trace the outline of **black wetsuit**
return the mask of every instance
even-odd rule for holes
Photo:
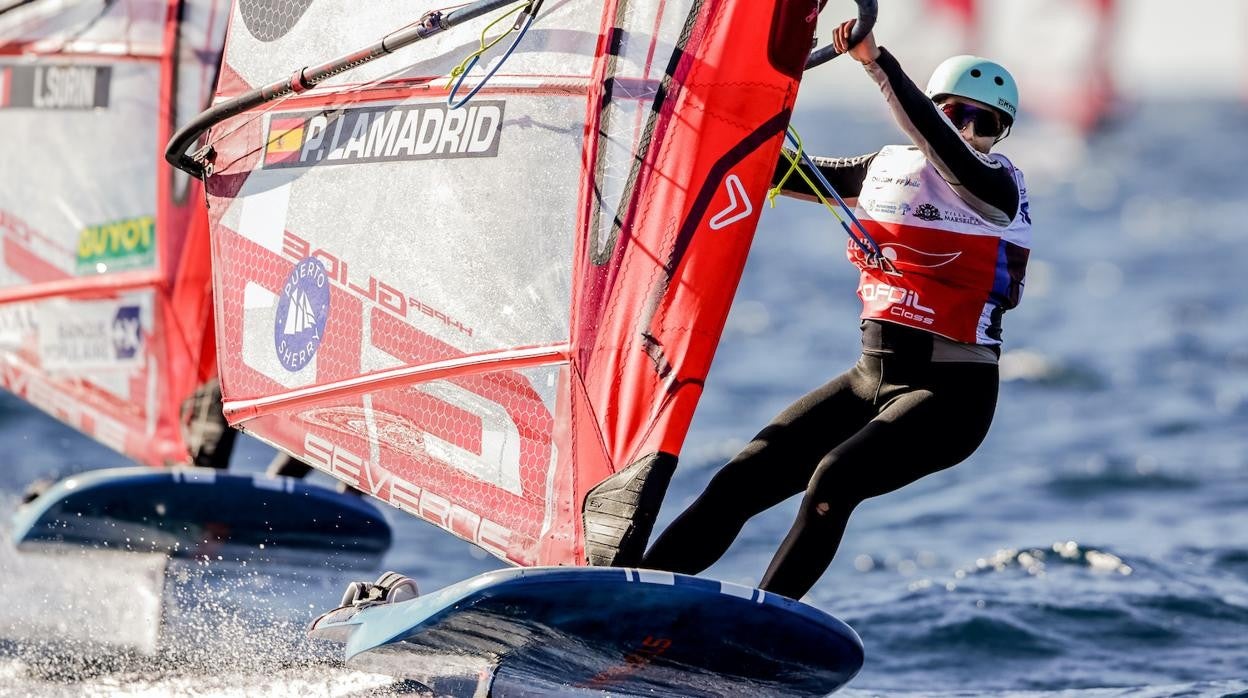
[[[199,386],[196,390],[183,404],[184,437],[190,451],[192,466],[227,470],[238,432],[229,426],[222,411],[222,397],[219,379],[214,377]]]
[[[924,476],[956,464],[974,452],[987,433],[995,408],[998,388],[997,347],[960,344],[918,329],[869,320],[863,322],[863,354],[853,368],[791,404],[715,475],[702,495],[661,534],[642,560],[645,567],[694,574],[705,570],[725,553],[748,519],[800,492],[806,492],[796,520],[761,581],[760,588],[799,599],[815,584],[835,555],[850,514],[863,500],[890,492]],[[989,219],[1011,221],[1019,209],[1019,191],[1013,176],[999,164],[975,154],[883,48],[880,58],[866,69],[879,84],[901,126],[963,200]],[[857,158],[816,160],[818,166],[845,197],[858,196],[873,155]],[[798,183],[785,189],[789,193],[814,193],[797,179]],[[789,165],[782,157],[778,173]]]

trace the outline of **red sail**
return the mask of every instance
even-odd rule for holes
[[[208,181],[226,412],[232,423],[325,471],[517,564],[610,564],[635,554],[651,525],[697,403],[747,255],[811,43],[817,7],[810,0],[589,2],[546,3],[519,49],[475,97],[459,110],[447,107],[447,77],[488,18],[338,76],[330,84],[228,120],[210,132],[213,172]],[[274,2],[236,7],[218,94],[229,97],[372,43],[436,6],[423,2],[399,19],[392,8],[363,6],[344,23],[340,2]],[[476,86],[498,55],[487,53],[464,89]]]
[[[160,465],[188,462],[181,415],[183,400],[215,369],[212,336],[207,224],[199,185],[163,166],[161,152],[175,125],[202,108],[214,80],[223,41],[225,0],[134,0],[124,3],[27,3],[0,12],[0,158],[5,162],[0,179],[0,384],[37,406],[139,462]]]

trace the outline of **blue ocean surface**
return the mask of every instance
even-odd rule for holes
[[[1024,121],[1000,148],[1027,172],[1036,230],[1023,305],[1007,315],[1002,389],[995,422],[986,442],[969,461],[858,507],[836,561],[806,600],[853,625],[866,644],[867,664],[843,696],[1248,696],[1248,242],[1248,107],[1239,102],[1189,101],[1135,104],[1085,144]],[[658,524],[662,527],[695,497],[715,470],[786,404],[850,366],[858,352],[856,276],[844,257],[843,232],[818,205],[784,199],[766,213],[705,393]],[[294,655],[244,637],[208,648],[200,641],[221,631],[209,626],[180,640],[182,651],[73,671],[55,648],[0,643],[0,695],[75,696],[167,695],[252,696],[401,694],[409,687],[342,667],[326,656]],[[0,397],[0,436],[8,445],[0,472],[0,514],[11,513],[25,484],[38,477],[125,464],[123,459],[6,395]],[[502,563],[412,517],[388,509],[397,540],[386,564],[434,590]],[[855,155],[901,139],[882,112],[800,111],[795,123],[816,154]],[[754,585],[793,519],[796,499],[756,518],[708,576]],[[262,470],[272,451],[245,439],[234,464],[241,472]],[[3,553],[0,593],[15,585],[12,553]],[[99,604],[125,604],[127,599],[95,595],[88,584],[80,598]],[[29,614],[56,614],[56,607],[31,603]],[[23,610],[24,600],[3,592],[4,603]]]

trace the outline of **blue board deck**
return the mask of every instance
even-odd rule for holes
[[[90,471],[64,479],[18,509],[14,517],[13,539],[20,549],[50,548],[65,545],[148,553],[157,551],[174,557],[264,561],[298,565],[329,565],[341,568],[374,569],[391,544],[391,529],[378,508],[362,498],[291,478],[231,474],[204,468],[153,469],[140,467]]]
[[[815,608],[756,589],[683,575],[632,568],[516,568],[487,573],[410,601],[337,609],[318,618],[309,633],[314,637],[344,642],[350,666],[422,682],[438,695],[529,696],[589,694],[627,696],[825,696],[847,683],[861,668],[864,657],[862,643],[850,626]]]

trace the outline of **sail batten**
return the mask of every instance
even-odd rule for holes
[[[86,281],[79,278],[68,278],[22,286],[0,288],[0,304],[35,300],[54,297],[91,296],[104,292],[118,292],[153,286],[164,281],[166,277],[159,272],[143,271],[136,271],[109,275]]]
[[[569,354],[569,345],[556,345],[483,353],[426,365],[406,366],[333,383],[329,383],[262,398],[246,400],[227,400],[223,406],[229,418],[241,421],[264,415],[271,412],[334,399],[367,391],[383,389],[395,385],[402,385],[470,376],[497,370],[516,369],[567,363]]]

